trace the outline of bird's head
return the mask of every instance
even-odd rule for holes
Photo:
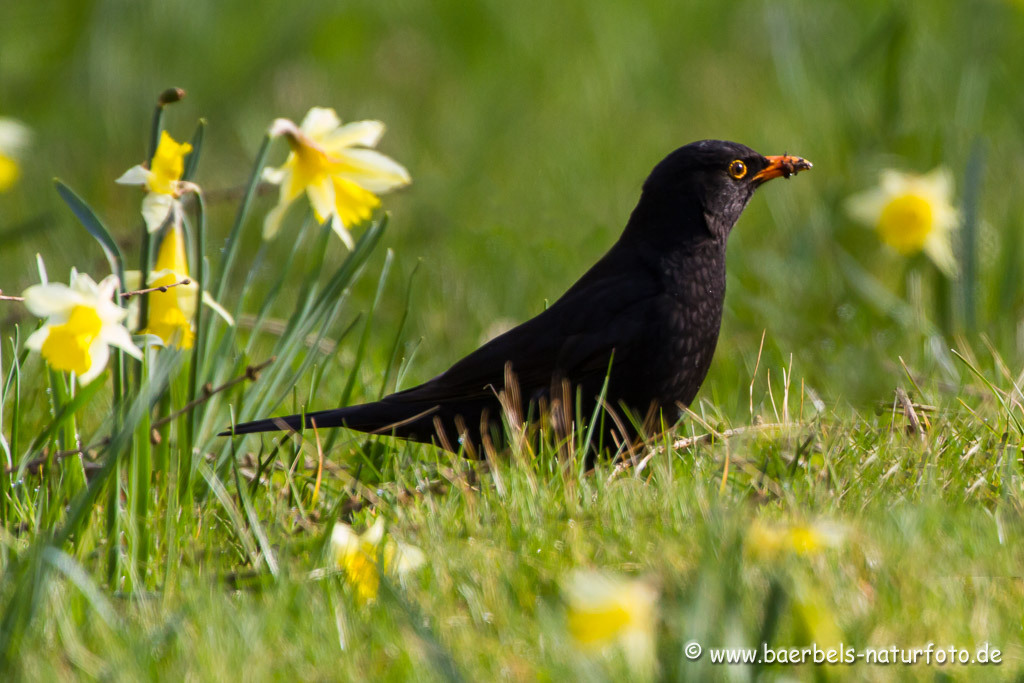
[[[811,163],[799,157],[787,155],[766,157],[739,143],[716,140],[704,140],[685,145],[670,154],[656,166],[646,181],[634,218],[645,217],[643,221],[633,221],[659,231],[670,230],[683,240],[724,239],[729,234],[757,187],[770,179],[789,176],[811,168]]]

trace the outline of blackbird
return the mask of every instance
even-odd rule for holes
[[[316,427],[344,427],[362,432],[386,434],[469,452],[503,438],[502,418],[516,426],[544,419],[562,433],[571,428],[576,414],[588,419],[601,412],[602,436],[609,434],[614,445],[633,438],[663,420],[671,425],[692,401],[707,374],[720,331],[726,283],[726,239],[758,186],[771,179],[789,176],[812,167],[809,161],[788,155],[766,157],[739,143],[706,139],[683,146],[662,159],[644,183],[640,199],[617,243],[562,296],[542,313],[490,341],[429,381],[370,403],[243,423],[221,435]]]

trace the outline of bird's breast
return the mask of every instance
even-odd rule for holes
[[[651,363],[661,367],[656,376],[662,378],[656,391],[662,405],[681,403],[687,405],[693,400],[710,367],[720,331],[725,295],[725,269],[724,248],[684,254],[668,254],[662,262],[664,297],[660,314],[662,343],[657,346],[657,353],[652,354]]]

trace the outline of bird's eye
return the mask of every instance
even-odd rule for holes
[[[730,165],[728,171],[731,176],[736,179],[740,179],[746,176],[747,170],[746,164],[740,160],[733,160]]]

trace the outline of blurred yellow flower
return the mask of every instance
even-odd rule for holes
[[[571,574],[563,589],[567,600],[567,618],[569,634],[580,649],[587,651],[600,651],[616,645],[620,647],[630,665],[638,672],[649,672],[654,665],[657,590],[643,580],[624,578],[593,570],[577,570]]]
[[[837,648],[844,640],[834,613],[822,593],[806,580],[796,579],[791,597],[799,641],[808,644],[813,643],[823,649]]]
[[[760,560],[774,560],[788,554],[807,556],[818,554],[826,549],[840,547],[845,537],[845,529],[837,524],[822,522],[810,524],[778,525],[769,525],[760,521],[755,521],[748,531],[745,541],[745,549],[748,556]]]
[[[190,143],[177,143],[166,131],[162,131],[158,146],[151,162],[151,169],[139,164],[131,168],[115,181],[119,184],[144,186],[148,191],[142,202],[142,212],[148,231],[152,233],[159,229],[170,216],[173,225],[179,225],[182,211],[179,199],[184,192],[199,190],[195,185],[181,180],[184,169],[184,159],[192,150]]]
[[[176,225],[170,227],[159,249],[154,269],[150,274],[145,286],[151,288],[170,285],[189,278],[189,284],[176,286],[164,292],[153,292],[146,295],[149,299],[147,325],[140,333],[156,335],[167,345],[175,345],[187,350],[193,346],[196,293],[200,285],[189,274],[182,226]],[[220,315],[230,326],[234,324],[233,317],[204,290],[202,302]],[[131,290],[142,288],[141,272],[137,270],[125,272],[126,287]],[[138,306],[132,301],[132,327],[137,327]]]
[[[383,569],[401,577],[421,567],[426,561],[422,551],[415,547],[392,539],[384,540],[384,525],[382,517],[377,519],[363,534],[358,534],[349,526],[340,522],[335,524],[331,538],[331,551],[335,566],[344,572],[348,582],[354,589],[358,598],[363,602],[369,602],[375,599],[379,588],[378,561]]]
[[[47,283],[31,286],[23,293],[26,307],[36,316],[46,318],[44,324],[25,341],[26,348],[39,352],[51,367],[58,370],[75,373],[82,384],[87,384],[100,374],[108,362],[110,345],[119,347],[130,355],[141,360],[142,354],[133,342],[130,334],[121,322],[128,313],[112,301],[117,288],[117,277],[112,275],[97,284],[88,275],[79,273],[73,269],[71,273],[70,286],[59,283]]]
[[[29,142],[30,132],[28,128],[16,120],[8,118],[0,118],[0,193],[7,191],[17,182],[21,174],[19,160]]]
[[[847,202],[847,210],[853,218],[876,229],[881,240],[902,254],[910,255],[923,250],[947,276],[955,276],[957,268],[951,244],[951,234],[959,221],[957,210],[951,205],[952,189],[952,177],[946,169],[938,168],[925,175],[909,174],[889,169],[882,172],[879,187],[851,197]]]
[[[370,148],[375,146],[384,132],[384,124],[378,121],[360,121],[342,125],[334,109],[315,107],[309,111],[299,126],[287,119],[276,119],[269,130],[272,136],[286,136],[291,151],[282,167],[264,169],[264,180],[281,186],[279,203],[265,218],[263,234],[265,240],[277,234],[286,210],[304,191],[318,220],[322,223],[329,219],[332,228],[350,250],[354,245],[348,229],[369,219],[380,204],[377,195],[408,185],[411,181],[408,171],[394,160]]]

